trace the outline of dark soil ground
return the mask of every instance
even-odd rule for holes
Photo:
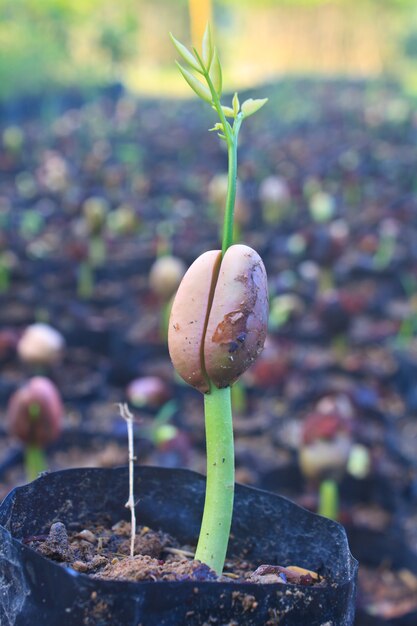
[[[402,535],[416,561],[417,449],[416,340],[417,242],[417,118],[414,104],[396,86],[351,82],[287,82],[266,86],[260,95],[269,97],[269,104],[241,130],[239,180],[247,218],[240,226],[240,240],[256,248],[264,260],[269,278],[271,315],[266,348],[255,366],[243,377],[235,399],[237,481],[277,491],[316,509],[318,484],[301,475],[299,461],[305,423],[313,414],[332,415],[347,425],[352,441],[367,457],[359,468],[352,461],[339,473],[341,522]],[[175,379],[161,332],[161,300],[149,289],[148,272],[162,243],[189,265],[202,251],[218,248],[218,215],[212,182],[217,174],[226,172],[226,156],[222,146],[205,131],[212,122],[211,112],[192,102],[136,101],[130,94],[106,95],[91,101],[66,102],[62,96],[58,107],[39,108],[31,118],[10,116],[0,122],[0,265],[9,267],[9,285],[2,283],[0,298],[0,429],[10,396],[29,376],[40,373],[18,361],[16,343],[27,324],[43,320],[62,332],[67,346],[62,362],[44,372],[58,384],[65,404],[65,433],[75,438],[67,450],[50,451],[49,469],[79,465],[118,465],[126,462],[125,425],[115,404],[126,400],[126,388],[135,377],[152,374],[162,378],[176,404],[169,422],[175,428],[169,441],[157,439],[156,407],[134,407],[137,454],[141,463],[205,470],[202,397]],[[371,572],[363,562],[359,599],[368,612],[386,616],[412,612],[415,571],[380,567]],[[100,234],[105,250],[104,262],[93,269],[92,291],[80,295],[80,277],[91,239],[83,221],[83,204],[93,197],[105,201],[109,216]],[[18,445],[3,430],[0,438],[1,494],[25,480]],[[269,176],[279,176],[286,186],[287,199],[271,205],[262,198],[262,184]],[[128,208],[137,225],[127,229],[117,227],[121,207]],[[112,439],[88,447],[87,434],[101,433]],[[120,567],[116,550],[103,569]],[[68,545],[86,543],[68,530]],[[82,552],[75,559],[85,564]]]

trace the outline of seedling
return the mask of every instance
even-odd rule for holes
[[[160,256],[154,263],[151,268],[149,274],[149,284],[153,292],[166,303],[175,293],[185,273],[185,267],[183,261],[177,257],[173,256],[169,255]]]
[[[150,269],[149,276],[149,285],[151,289],[161,302],[161,313],[159,323],[160,339],[166,341],[167,336],[168,322],[171,310],[172,303],[172,299],[186,271],[186,267],[183,261],[172,254],[172,227],[169,222],[163,221],[158,225],[157,230],[156,248],[157,257]]]
[[[177,402],[174,400],[169,400],[157,412],[150,425],[139,426],[138,433],[150,441],[158,448],[163,448],[167,443],[172,442],[179,436],[180,432],[177,427],[169,422],[176,412],[178,408]]]
[[[166,403],[170,395],[169,387],[164,380],[157,376],[145,376],[134,379],[127,387],[126,394],[130,403],[137,408],[157,409]]]
[[[24,445],[25,451],[25,468],[28,481],[34,480],[39,473],[47,469],[45,454],[45,448],[52,443],[57,440],[62,430],[63,407],[58,388],[47,378],[38,376],[33,378],[14,393],[10,399],[7,409],[6,418],[8,431]]]
[[[318,487],[319,500],[318,507],[318,513],[335,520],[339,518],[339,502],[338,481],[346,470],[352,447],[352,441],[349,423],[336,412],[318,412],[309,413],[303,424],[302,443],[299,452],[299,464],[304,477],[312,484]]]
[[[89,298],[93,295],[95,282],[95,269],[103,265],[106,258],[106,248],[104,238],[104,229],[109,211],[109,207],[107,203],[103,198],[97,197],[91,197],[84,201],[82,209],[83,213],[82,225],[88,238],[88,248],[86,253],[86,257],[80,264],[78,270],[78,277],[77,292],[80,298]]]
[[[231,106],[222,105],[222,70],[209,25],[204,34],[201,56],[194,48],[192,52],[171,35],[175,47],[188,67],[177,64],[182,75],[194,92],[215,110],[220,120],[211,129],[227,144],[228,158],[228,184],[223,225],[222,249],[205,252],[191,266],[183,278],[174,300],[169,324],[168,341],[171,358],[177,371],[184,380],[204,394],[207,456],[207,471],[206,494],[202,523],[195,558],[206,564],[219,574],[223,569],[231,526],[234,491],[234,451],[231,404],[231,386],[249,366],[262,350],[266,335],[268,311],[267,277],[263,263],[256,251],[244,245],[233,245],[234,212],[236,193],[238,135],[243,120],[263,107],[267,99],[247,100],[240,105],[238,94],[234,95]],[[226,118],[233,120],[230,124]]]
[[[395,344],[400,348],[407,347],[417,333],[417,297],[414,295],[417,291],[415,278],[410,274],[406,274],[400,278],[404,291],[409,303],[409,313],[403,319],[396,337],[395,338]]]
[[[275,175],[271,175],[263,180],[259,189],[259,197],[262,207],[262,214],[265,223],[269,225],[277,224],[287,217],[291,206],[291,195],[287,184],[284,178]]]
[[[128,204],[122,204],[108,214],[106,225],[108,231],[112,234],[118,236],[133,235],[139,230],[139,221],[133,207]]]
[[[374,268],[377,270],[382,270],[387,268],[391,262],[395,254],[397,244],[397,240],[399,232],[399,227],[396,221],[392,219],[384,219],[379,230],[380,235],[379,238],[379,242],[377,250],[372,260]]]
[[[0,250],[0,294],[3,294],[9,291],[11,280],[10,276],[13,263],[13,256],[6,251]]]

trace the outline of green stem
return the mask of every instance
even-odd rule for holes
[[[95,235],[90,238],[88,256],[88,260],[92,267],[98,267],[103,265],[106,259],[106,251],[105,244],[101,236],[102,235]]]
[[[24,461],[26,477],[29,482],[37,478],[39,474],[47,469],[47,465],[46,458],[44,452],[41,448],[34,446],[27,446],[25,450]]]
[[[216,573],[221,574],[225,560],[230,531],[233,508],[234,490],[234,450],[230,387],[219,389],[211,385],[210,392],[204,396],[205,402],[206,443],[207,451],[207,477],[205,502],[202,523],[195,558],[211,567]]]
[[[219,97],[214,87],[209,74],[195,48],[194,51],[201,67],[212,97],[212,105],[218,114],[221,123],[228,148],[228,185],[223,226],[222,257],[233,242],[234,208],[235,204],[237,180],[237,155],[238,135],[243,119],[242,113],[239,113],[236,117],[232,128],[227,121],[221,105]]]
[[[94,271],[89,261],[88,260],[80,263],[78,270],[77,293],[80,298],[84,299],[88,299],[92,297],[94,290]]]
[[[233,244],[233,231],[234,209],[236,193],[237,173],[237,142],[233,141],[228,146],[228,185],[224,218],[223,232],[222,249],[222,255],[224,255],[229,246]]]
[[[164,302],[161,306],[160,318],[159,323],[159,332],[160,338],[162,342],[167,341],[169,321],[173,301],[171,297],[167,302]]]
[[[0,259],[0,293],[5,293],[8,291],[10,284],[10,275],[9,270],[6,263],[4,262]]]
[[[319,493],[319,504],[318,513],[330,519],[337,520],[339,516],[339,501],[338,486],[335,480],[327,479],[320,484]]]

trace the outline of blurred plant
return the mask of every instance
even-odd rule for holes
[[[35,480],[39,473],[48,469],[44,451],[46,447],[57,440],[62,430],[64,410],[59,392],[55,385],[48,378],[40,377],[34,377],[27,383],[17,390],[11,397],[8,404],[6,415],[6,423],[7,429],[11,435],[19,440],[25,447],[25,464],[27,481]]]
[[[160,256],[154,262],[150,269],[149,276],[149,285],[151,289],[161,301],[161,311],[159,323],[159,332],[161,340],[166,340],[167,334],[169,316],[171,311],[173,297],[185,273],[186,269],[184,262],[179,258],[169,253],[170,247],[169,239],[162,238],[158,238],[158,251]]]
[[[160,257],[155,261],[150,269],[149,276],[149,283],[151,290],[165,302],[167,302],[173,295],[178,287],[185,272],[185,265],[183,261],[177,257],[170,255]]]
[[[99,46],[107,56],[110,62],[112,78],[116,81],[120,81],[122,77],[122,70],[123,66],[136,52],[136,42],[138,26],[137,14],[131,13],[126,13],[118,16],[120,19],[110,19],[102,25],[98,38],[98,42]]]
[[[272,331],[276,331],[289,322],[300,317],[300,316],[305,310],[305,306],[303,300],[295,294],[288,293],[275,296],[271,299],[269,322],[269,327]]]
[[[322,190],[317,190],[310,196],[309,207],[310,213],[313,220],[318,223],[324,223],[329,221],[333,218],[335,211],[335,200],[330,194]]]
[[[174,400],[170,400],[162,404],[150,425],[140,425],[138,431],[140,435],[151,441],[156,447],[160,446],[176,437],[178,433],[178,429],[174,425],[169,423],[172,418],[178,410],[178,403]]]
[[[267,225],[278,224],[288,215],[291,207],[291,194],[287,183],[285,179],[279,176],[274,175],[266,178],[261,182],[259,189],[259,197],[262,207],[263,220]]]
[[[400,348],[405,348],[409,346],[410,342],[417,334],[417,279],[411,274],[406,274],[400,278],[405,294],[408,299],[408,313],[401,322],[397,335],[394,339],[394,343]]]
[[[24,332],[18,343],[17,348],[18,355],[22,362],[30,366],[41,370],[53,366],[61,360],[65,345],[65,341],[62,335],[55,329],[47,324],[41,323],[36,323],[27,327]]]
[[[39,93],[52,87],[72,84],[78,87],[101,83],[105,80],[114,80],[116,72],[120,78],[120,67],[125,64],[133,52],[138,29],[138,10],[135,0],[124,0],[116,6],[109,0],[43,0],[39,2],[32,0],[0,0],[1,19],[0,26],[0,38],[3,52],[0,58],[0,99],[18,94]],[[109,63],[103,63],[103,54],[108,57]]]
[[[10,288],[11,284],[11,275],[12,269],[16,267],[18,262],[16,257],[14,253],[8,250],[1,248],[1,241],[0,244],[0,295],[8,292]]]
[[[162,379],[156,376],[145,376],[133,380],[128,386],[126,393],[129,402],[136,408],[145,408],[156,409],[165,404],[170,396],[170,390],[166,382]]]
[[[302,426],[302,440],[299,452],[299,464],[304,477],[312,484],[318,487],[319,497],[318,512],[337,521],[339,514],[338,482],[346,471],[353,443],[351,434],[350,410],[346,416],[338,409],[337,402],[331,398],[324,398],[319,404],[316,411],[311,412],[304,420]]]
[[[90,298],[93,294],[95,286],[95,269],[103,265],[107,257],[106,243],[104,237],[104,231],[109,212],[109,206],[107,201],[101,197],[90,197],[83,202],[82,209],[82,217],[76,226],[80,232],[76,233],[86,240],[86,249],[80,262],[78,267],[77,284],[77,292],[80,298]]]
[[[243,379],[239,379],[232,385],[231,390],[231,398],[232,410],[241,415],[247,412],[248,405],[247,390]]]
[[[20,234],[24,239],[29,240],[35,237],[43,230],[44,226],[44,218],[40,213],[33,209],[29,209],[22,212],[20,218]],[[23,178],[22,183],[23,185]]]
[[[111,233],[118,236],[131,235],[135,234],[138,231],[140,224],[138,217],[133,207],[128,204],[122,204],[108,213],[106,226]]]
[[[377,250],[373,258],[373,265],[376,269],[381,270],[387,268],[391,262],[394,256],[396,248],[398,236],[400,231],[400,226],[395,219],[387,219],[382,221],[379,230],[379,241]]]

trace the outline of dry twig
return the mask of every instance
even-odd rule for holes
[[[120,403],[118,405],[121,417],[127,422],[128,435],[129,457],[129,498],[125,506],[131,510],[131,532],[130,555],[132,558],[134,555],[134,547],[136,532],[136,519],[135,512],[134,489],[134,462],[136,458],[134,455],[133,422],[134,418],[127,405]]]

